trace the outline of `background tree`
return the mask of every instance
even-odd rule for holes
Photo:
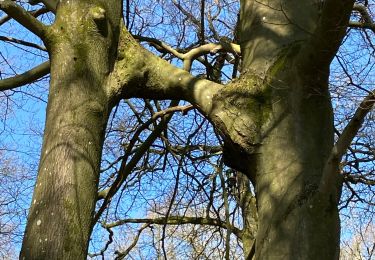
[[[33,18],[46,10],[28,13],[10,1],[2,1],[1,8],[45,42],[51,59],[51,77],[45,134],[39,173],[23,245],[22,255],[30,258],[61,257],[81,258],[85,256],[91,229],[97,220],[103,219],[102,226],[110,231],[110,243],[113,235],[108,222],[127,212],[118,207],[129,198],[122,194],[140,187],[146,177],[146,183],[155,183],[154,176],[159,172],[171,172],[173,177],[164,177],[163,198],[147,208],[163,218],[152,222],[163,221],[161,248],[166,258],[166,225],[187,216],[184,212],[195,212],[194,221],[202,224],[201,214],[214,226],[226,229],[225,254],[228,259],[231,233],[236,233],[236,224],[242,227],[241,235],[245,254],[251,256],[295,258],[300,256],[313,258],[321,254],[328,259],[337,256],[338,230],[337,207],[341,186],[338,173],[340,165],[346,186],[356,182],[371,188],[373,148],[362,133],[346,157],[353,160],[340,161],[360,127],[361,122],[372,108],[374,99],[371,84],[365,83],[373,74],[371,69],[358,70],[345,66],[348,53],[338,53],[338,64],[345,76],[334,79],[336,94],[342,101],[342,91],[353,87],[359,97],[367,95],[364,100],[345,95],[356,105],[354,118],[346,115],[354,110],[343,108],[332,98],[336,112],[338,140],[333,148],[334,132],[330,98],[328,94],[328,67],[344,36],[350,37],[346,30],[347,25],[366,30],[374,30],[368,2],[326,1],[322,4],[242,1],[239,23],[236,16],[228,24],[218,14],[228,17],[238,9],[236,2],[199,1],[200,10],[180,1],[172,1],[171,5],[148,5],[143,13],[141,2],[125,2],[125,21],[131,33],[137,27],[136,39],[149,42],[168,59],[173,55],[183,61],[183,67],[199,77],[194,78],[162,61],[140,47],[124,29],[120,29],[120,1],[107,1],[59,1],[55,23],[47,28]],[[148,100],[142,103],[127,100],[125,106],[117,106],[120,99],[132,97],[159,99],[183,99],[192,103],[215,127],[216,132],[223,143],[224,162],[239,171],[234,175],[226,174],[220,155],[222,150],[217,143],[207,143],[215,134],[209,130],[207,121],[191,110],[192,106],[173,101],[170,105]],[[25,74],[3,81],[1,86],[4,91],[32,81],[50,72],[47,62]],[[172,33],[177,26],[174,48],[150,37],[149,32],[161,37],[157,30],[150,30],[150,25],[166,29],[162,16],[163,12],[171,14]],[[173,111],[181,111],[190,115],[189,126],[180,128],[182,123],[170,119]],[[101,149],[104,139],[107,158],[103,157],[101,183],[97,191]],[[235,77],[241,66],[241,78],[224,86],[216,83],[226,82],[225,74]],[[258,212],[255,212],[254,197],[249,184],[240,172],[247,174],[255,188]],[[56,12],[57,2],[43,1],[48,11]],[[208,206],[200,209],[195,184]],[[348,23],[349,15],[353,10],[359,17]],[[112,119],[106,137],[104,133],[108,118]],[[226,187],[234,177],[238,187]],[[92,216],[98,190],[97,214]],[[157,205],[167,201],[169,206],[162,210]],[[191,70],[195,58],[202,64]],[[240,207],[242,220],[234,219]],[[233,71],[229,74],[225,64],[231,64]],[[366,38],[367,47],[371,48],[371,38]],[[140,14],[143,24],[134,22]],[[353,172],[353,165],[365,172]],[[213,201],[220,192],[223,200]],[[135,206],[137,197],[129,193]],[[370,127],[364,130],[371,139]],[[180,181],[184,176],[188,181],[181,185]],[[125,119],[118,121],[119,115],[126,115]],[[114,114],[110,116],[111,107],[115,107]],[[132,117],[124,111],[133,111]],[[126,255],[119,251],[118,258]],[[112,148],[121,142],[122,147]],[[59,233],[58,239],[50,239]],[[194,211],[187,210],[192,204]],[[206,44],[210,40],[217,44]]]

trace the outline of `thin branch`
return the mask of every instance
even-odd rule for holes
[[[92,258],[97,256],[101,256],[104,257],[104,254],[106,250],[107,250],[111,243],[113,243],[113,237],[114,233],[110,228],[103,225],[102,226],[107,230],[108,234],[108,240],[103,248],[104,249],[101,249],[99,253],[89,254],[91,253],[87,254]]]
[[[9,78],[1,80],[0,81],[0,91],[3,91],[13,89],[24,85],[29,84],[37,80],[46,75],[50,72],[50,65],[49,61],[47,61],[22,74]]]
[[[44,40],[46,34],[47,28],[47,26],[46,26],[36,19],[35,17],[20,6],[9,0],[2,0],[4,1],[0,1],[0,9],[2,10],[30,31],[39,37],[43,40]]]
[[[192,62],[200,56],[207,54],[215,54],[219,52],[228,52],[233,54],[237,56],[241,55],[240,45],[228,42],[223,39],[218,43],[211,43],[202,45],[198,47],[194,48],[189,51],[185,53],[179,52],[167,44],[159,40],[152,38],[140,36],[134,36],[135,39],[148,42],[160,52],[167,52],[184,61],[184,70],[190,71]]]
[[[148,120],[145,124],[138,128],[132,139],[132,143],[128,145],[121,163],[118,175],[116,179],[108,190],[101,191],[99,194],[100,198],[104,196],[104,200],[101,206],[95,216],[92,224],[94,225],[98,220],[110,202],[113,197],[121,187],[124,182],[129,175],[142,157],[145,153],[148,150],[155,140],[165,128],[168,123],[173,116],[174,108],[178,103],[178,101],[172,101],[168,109],[172,112],[168,114],[163,111],[158,112],[158,116],[152,118]],[[128,157],[131,153],[131,149],[133,148],[135,143],[142,131],[148,127],[157,117],[166,115],[163,121],[157,126],[140,147],[138,147],[133,156],[129,162],[127,161]],[[181,107],[179,107],[179,111],[181,111]]]
[[[106,228],[111,228],[115,227],[129,223],[145,223],[159,225],[163,225],[166,223],[169,225],[184,225],[188,224],[201,225],[213,226],[222,228],[227,229],[228,224],[224,222],[219,219],[207,217],[198,217],[176,216],[170,216],[166,219],[165,217],[155,218],[143,218],[125,219],[121,220],[111,223],[105,225]],[[242,239],[242,231],[238,228],[234,226],[230,225],[231,231],[240,239]]]
[[[47,49],[43,46],[37,44],[22,40],[11,37],[5,36],[0,36],[0,41],[5,41],[14,43],[22,45],[29,47],[35,48],[43,51],[47,51]]]
[[[137,234],[132,243],[124,252],[116,251],[115,254],[117,254],[116,260],[119,259],[124,259],[135,246],[136,246],[140,236],[143,230],[150,226],[150,224],[146,224],[142,226],[140,230],[138,230]]]

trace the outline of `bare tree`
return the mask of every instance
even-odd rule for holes
[[[365,35],[373,33],[372,4],[365,1],[240,1],[240,6],[228,1],[198,1],[200,9],[183,1],[171,1],[170,9],[126,1],[124,22],[122,18],[122,1],[68,1],[29,1],[33,5],[44,6],[42,11],[27,11],[29,5],[6,0],[0,2],[0,7],[8,16],[3,21],[15,20],[41,40],[45,45],[30,43],[25,39],[2,38],[9,42],[48,52],[49,60],[24,73],[0,81],[1,91],[10,91],[50,74],[46,124],[38,173],[21,252],[24,259],[84,259],[87,254],[90,236],[97,221],[104,219],[103,226],[109,233],[109,244],[113,239],[109,215],[120,213],[118,206],[123,192],[135,191],[146,176],[152,184],[152,173],[161,173],[169,166],[165,196],[160,202],[170,201],[161,211],[163,225],[161,237],[163,256],[167,257],[166,235],[167,225],[180,216],[208,219],[225,232],[225,258],[229,259],[231,235],[237,233],[236,222],[230,219],[241,208],[242,245],[247,259],[337,259],[339,254],[340,221],[337,214],[343,183],[361,183],[371,187],[373,172],[368,163],[373,159],[373,147],[362,133],[368,131],[368,121],[375,101],[373,85],[357,79],[361,72],[341,60],[350,57],[344,48],[353,30],[359,30],[371,51],[371,38]],[[180,191],[180,178],[187,176],[202,190],[207,189],[205,200],[208,207],[202,216],[180,215],[196,200],[183,198],[194,186],[189,183]],[[210,122],[221,146],[198,141],[211,136],[192,132],[184,136],[181,119],[173,123],[173,112],[187,113],[194,107],[190,115],[197,122],[192,129],[205,130]],[[170,11],[170,25],[179,30],[172,30],[164,36],[173,38],[173,47],[151,36],[152,28],[164,28],[162,13]],[[344,87],[356,89],[357,93],[353,109],[340,109],[330,91],[340,96]],[[127,112],[122,124],[107,124],[117,111],[120,100],[127,101]],[[335,57],[345,76],[329,86],[330,66]],[[239,19],[222,21],[218,14],[227,6],[239,9]],[[113,155],[102,159],[103,146],[121,140],[122,149],[109,149]],[[226,183],[234,176],[226,176],[223,163],[234,169],[237,186],[235,190]],[[168,62],[143,48],[138,41],[146,41],[156,48]],[[346,171],[363,162],[371,175]],[[233,79],[240,73],[239,79],[228,82],[224,79],[229,70],[224,65],[230,66]],[[202,170],[195,164],[188,166],[196,157],[209,167]],[[217,179],[204,186],[205,170]],[[197,182],[189,170],[201,171]],[[146,222],[137,232],[141,234],[152,223]],[[132,23],[132,16],[141,16],[142,23]],[[184,69],[176,68],[174,56],[179,59]],[[222,192],[222,200],[214,201],[211,197]],[[37,16],[47,11],[53,13],[42,19]],[[145,101],[136,105],[132,98],[141,98]],[[372,67],[365,66],[368,75],[373,75]],[[170,104],[148,100],[173,100]],[[203,65],[192,68],[194,59]],[[254,188],[254,195],[249,182],[243,176],[248,177]],[[54,19],[50,26],[42,23]],[[112,134],[117,129],[121,138]],[[118,251],[118,258],[127,253]],[[176,100],[184,100],[193,105],[182,103]],[[155,29],[155,35],[162,37]]]

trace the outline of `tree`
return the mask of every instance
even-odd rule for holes
[[[204,45],[196,49],[199,54],[225,50],[241,54],[241,77],[225,85],[193,76],[187,72],[196,54],[184,56],[185,71],[177,68],[141,47],[124,26],[122,19],[122,2],[117,0],[30,1],[31,4],[43,3],[48,10],[56,14],[55,21],[49,27],[43,24],[14,1],[6,0],[0,2],[1,9],[41,39],[47,48],[50,60],[22,75],[3,80],[0,85],[1,90],[13,89],[50,73],[50,83],[45,131],[38,173],[21,252],[21,259],[82,259],[86,257],[90,235],[101,209],[93,217],[98,196],[98,182],[105,130],[111,110],[121,99],[138,98],[187,100],[208,119],[222,139],[225,164],[246,175],[255,187],[258,215],[256,238],[243,241],[244,250],[248,256],[255,242],[255,259],[338,259],[339,231],[338,204],[343,183],[339,167],[342,158],[374,104],[374,90],[370,89],[338,139],[334,141],[332,101],[328,89],[329,67],[345,36],[353,8],[361,12],[363,19],[355,26],[373,29],[373,24],[364,5],[355,4],[355,0],[297,1],[241,1],[237,30],[240,46],[224,41],[218,44]],[[129,175],[129,165],[123,163],[113,185],[102,196],[104,206],[109,203]]]

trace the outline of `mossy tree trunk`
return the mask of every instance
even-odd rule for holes
[[[97,197],[97,189],[102,147],[105,129],[109,112],[108,99],[106,93],[106,79],[114,64],[117,44],[118,27],[121,7],[118,1],[61,1],[57,10],[56,20],[47,33],[47,44],[50,56],[51,66],[51,78],[44,138],[41,158],[38,173],[38,177],[33,196],[21,252],[20,259],[86,259],[89,240],[92,228],[92,217]]]
[[[223,135],[226,143],[226,163],[246,173],[255,186],[258,214],[258,221],[254,259],[338,259],[340,230],[337,204],[341,188],[340,179],[337,171],[332,185],[325,189],[320,189],[325,181],[327,164],[333,147],[333,116],[328,88],[329,65],[339,45],[345,30],[345,25],[353,3],[347,0],[337,4],[336,11],[342,12],[333,25],[322,16],[323,8],[317,1],[279,1],[241,1],[240,28],[240,38],[243,61],[241,79],[223,90],[215,98],[217,104],[211,113]],[[329,45],[325,37],[327,32],[332,33]],[[322,34],[323,26],[328,30]]]
[[[97,187],[101,152],[105,127],[110,107],[122,98],[184,99],[194,104],[213,124],[224,140],[224,155],[226,164],[247,175],[255,187],[258,217],[254,259],[334,259],[338,258],[339,228],[337,202],[341,187],[335,164],[329,164],[333,143],[333,117],[328,87],[329,65],[342,40],[354,0],[326,0],[323,7],[321,1],[279,0],[264,1],[246,0],[241,1],[239,34],[243,61],[241,78],[225,86],[193,77],[185,71],[180,70],[142,49],[124,28],[121,32],[120,43],[116,49],[120,21],[121,1],[82,1],[60,1],[57,11],[57,21],[47,30],[46,42],[51,58],[51,79],[46,126],[39,171],[21,254],[26,259],[85,259],[92,226],[92,216],[97,196]],[[244,243],[246,254],[251,254],[254,230],[248,230],[248,242]],[[243,211],[251,218],[247,227],[254,228],[252,212]]]
[[[255,187],[258,213],[258,222],[255,240],[256,241],[254,259],[337,259],[339,251],[339,222],[337,204],[340,195],[341,185],[337,169],[337,161],[331,164],[333,145],[333,116],[328,86],[329,66],[344,36],[352,7],[353,1],[342,1],[328,0],[322,5],[321,1],[244,1],[241,4],[239,31],[242,57],[242,73],[239,79],[225,86],[196,79],[141,50],[135,52],[124,51],[123,58],[129,62],[118,63],[118,71],[128,75],[131,70],[139,72],[124,80],[116,81],[121,87],[123,97],[174,98],[187,100],[194,104],[213,124],[224,140],[224,157],[226,164],[247,175]],[[127,36],[122,49],[129,50],[139,48]],[[249,238],[243,246],[250,247],[254,231],[248,230]],[[130,66],[129,60],[148,60],[147,64],[133,61]],[[245,248],[246,254],[251,254],[251,248]],[[254,224],[247,227],[254,228]]]

